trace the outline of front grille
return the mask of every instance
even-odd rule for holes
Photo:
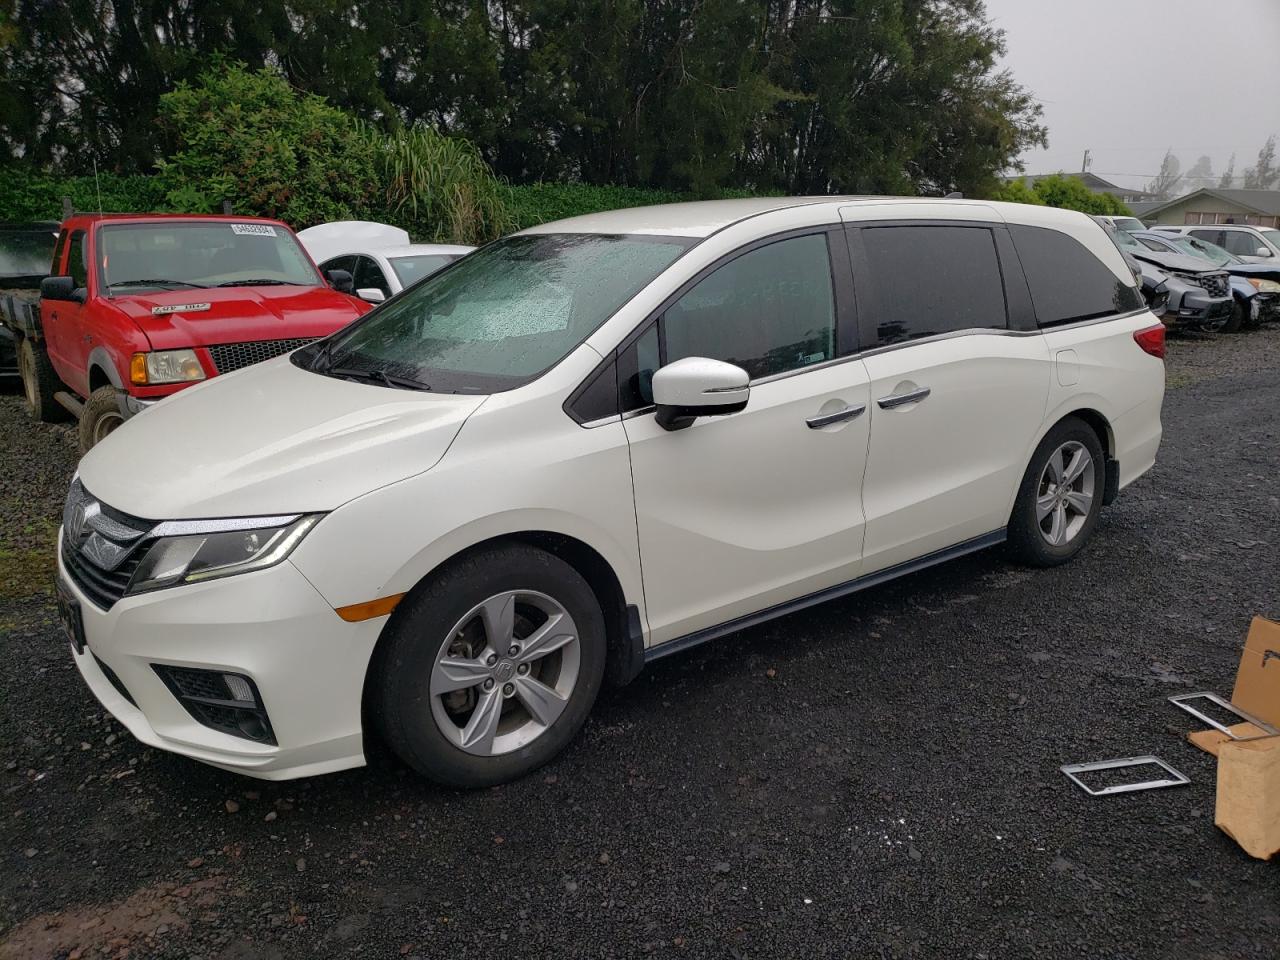
[[[1189,282],[1202,287],[1213,297],[1222,297],[1228,295],[1230,288],[1229,274],[1224,272],[1220,273],[1181,274],[1183,278]]]
[[[217,345],[208,348],[218,372],[225,374],[287,353],[313,342],[316,338],[296,338],[291,339],[259,341]]]
[[[231,674],[236,680],[236,684],[246,687],[252,699],[242,700],[237,698],[228,684],[223,672],[153,663],[152,668],[191,716],[200,724],[223,733],[261,743],[275,744],[276,740],[263,703],[256,686],[250,678],[239,674]]]
[[[64,509],[61,557],[67,573],[93,604],[105,610],[110,608],[126,591],[134,572],[154,540],[149,535],[154,526],[152,522],[124,514],[96,500],[77,479],[73,483]]]

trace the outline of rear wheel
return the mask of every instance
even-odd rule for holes
[[[479,551],[409,594],[389,624],[367,688],[375,724],[393,751],[419,774],[448,786],[474,788],[511,781],[548,762],[568,744],[584,723],[602,682],[606,649],[604,618],[590,586],[572,567],[550,554],[521,544]]]
[[[56,400],[54,395],[61,385],[44,348],[28,337],[23,337],[18,347],[19,370],[26,401],[33,418],[40,422],[49,423],[63,421],[69,418],[69,414]]]
[[[1024,476],[1008,528],[1008,541],[1016,556],[1028,564],[1045,567],[1066,563],[1079,552],[1092,534],[1101,509],[1105,483],[1104,452],[1097,435],[1089,425],[1074,417],[1069,417],[1051,429],[1036,450]]]
[[[125,418],[120,406],[120,393],[115,387],[107,385],[94,390],[85,403],[79,423],[79,441],[82,455],[86,453],[122,424]]]

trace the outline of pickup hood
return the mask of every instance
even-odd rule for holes
[[[394,389],[326,377],[296,367],[286,356],[210,380],[166,399],[129,420],[87,454],[78,468],[85,487],[102,502],[134,516],[154,520],[189,519],[328,511],[371,490],[428,470],[441,459],[468,416],[484,402],[484,396],[428,393]]]
[[[370,309],[368,304],[327,287],[282,286],[186,289],[111,296],[107,302],[137,324],[156,350],[264,340],[318,337],[334,332]],[[166,311],[186,305],[199,307],[208,303],[208,308],[155,313],[156,307]]]

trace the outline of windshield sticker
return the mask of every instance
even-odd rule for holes
[[[151,311],[153,315],[166,315],[181,312],[198,312],[210,310],[211,306],[210,302],[199,303],[183,304],[152,307]]]
[[[238,224],[234,223],[230,225],[233,234],[238,235],[272,237],[276,237],[276,232],[273,226],[266,224]]]

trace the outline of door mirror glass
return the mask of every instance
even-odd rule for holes
[[[701,357],[689,357],[672,362],[660,369],[653,375],[652,386],[658,424],[668,430],[678,430],[690,426],[697,417],[735,413],[746,408],[750,390],[748,373],[741,368],[718,360]]]
[[[382,303],[387,299],[383,291],[375,287],[360,288],[355,290],[355,295],[361,299],[374,304]]]
[[[346,270],[338,269],[330,269],[325,272],[325,276],[332,287],[340,292],[350,294],[354,288],[352,274]]]
[[[41,281],[40,292],[41,298],[49,300],[83,302],[84,298],[83,290],[76,288],[74,278],[67,276],[51,276],[45,278]]]

